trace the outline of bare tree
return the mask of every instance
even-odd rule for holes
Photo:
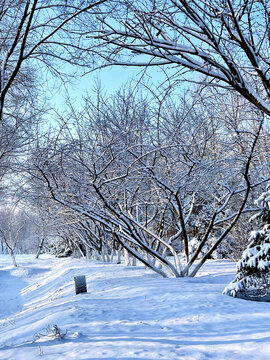
[[[113,11],[99,18],[100,22],[100,29],[89,36],[97,39],[98,52],[104,61],[102,66],[120,65],[150,67],[159,65],[168,67],[172,65],[173,71],[171,77],[177,80],[189,70],[201,74],[201,77],[187,76],[188,80],[236,90],[240,94],[256,107],[266,114],[270,116],[269,96],[270,92],[269,71],[270,67],[269,58],[270,41],[269,32],[270,22],[269,17],[270,9],[268,0],[224,1],[214,0],[207,3],[203,0],[136,1],[126,1],[115,3]]]
[[[93,13],[97,13],[100,6],[106,3],[106,0],[88,1],[63,1],[59,0],[52,2],[44,0],[9,0],[1,2],[0,7],[0,180],[11,171],[15,171],[19,162],[26,154],[31,140],[37,134],[34,134],[40,123],[46,109],[40,101],[41,89],[40,84],[44,85],[45,71],[49,71],[59,79],[67,81],[86,66],[89,67],[92,61],[91,55],[87,48],[84,36],[85,26],[92,28],[93,24]]]
[[[83,40],[83,34],[85,27],[85,21],[89,27],[93,23],[91,17],[91,11],[107,1],[101,0],[88,2],[76,1],[56,1],[52,4],[47,1],[38,0],[18,1],[10,0],[3,3],[0,10],[1,44],[0,93],[0,119],[3,115],[5,101],[7,96],[12,96],[12,89],[14,94],[22,89],[27,90],[29,83],[25,67],[27,62],[31,60],[33,64],[43,63],[56,74],[60,76],[64,74],[65,70],[61,71],[57,64],[61,61],[74,65],[86,66],[85,59],[89,53]]]
[[[102,237],[102,244],[113,249],[113,244],[117,243],[142,262],[163,276],[194,276],[203,264],[212,254],[233,228],[243,212],[249,210],[246,206],[251,189],[267,179],[255,176],[250,172],[257,158],[255,149],[262,126],[264,118],[259,112],[244,113],[245,105],[238,107],[245,119],[245,123],[238,120],[236,114],[230,114],[228,109],[222,115],[228,116],[227,127],[209,109],[207,115],[196,103],[177,106],[174,101],[167,99],[163,106],[153,107],[153,102],[137,101],[129,93],[124,97],[119,94],[111,101],[99,97],[96,104],[87,99],[87,107],[81,114],[72,112],[70,116],[71,123],[76,124],[74,128],[68,124],[68,118],[63,119],[63,124],[55,138],[48,141],[49,146],[40,147],[31,161],[33,165],[30,173],[37,179],[39,186],[47,186],[47,195],[61,207],[74,213],[69,218],[78,216],[78,221],[73,223],[74,243],[79,242],[95,247],[96,239]],[[211,238],[211,245],[194,270],[189,270]],[[192,230],[200,240],[194,252],[190,253],[190,239]],[[178,252],[183,249],[186,259],[180,259]],[[258,117],[251,130],[249,123],[254,117]],[[233,120],[238,121],[236,128],[232,128]],[[198,219],[203,219],[203,225],[199,223]]]
[[[11,257],[13,265],[17,268],[17,263],[15,258],[16,250],[22,232],[25,226],[26,221],[25,217],[23,218],[21,213],[19,209],[11,205],[5,205],[7,206],[2,206],[1,211],[0,234],[1,241],[3,242],[6,247],[8,252]]]

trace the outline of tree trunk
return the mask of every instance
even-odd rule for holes
[[[41,253],[45,239],[43,237],[40,242],[36,256],[36,259],[38,259]]]
[[[119,249],[117,251],[117,259],[116,263],[119,264],[121,264],[121,254],[122,250],[119,246]]]
[[[17,267],[17,265],[14,252],[12,249],[8,248],[9,255],[11,256],[12,262],[14,267]]]
[[[128,252],[125,248],[124,250],[124,256],[125,262],[125,266],[130,266],[130,257]]]

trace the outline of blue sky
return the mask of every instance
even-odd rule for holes
[[[143,70],[143,67],[129,67],[115,66],[108,68],[104,68],[88,74],[79,78],[66,86],[67,91],[70,96],[75,107],[80,107],[83,101],[83,95],[90,94],[88,95],[95,94],[95,88],[97,81],[101,84],[103,91],[108,95],[115,93],[125,84],[133,80],[135,85],[137,81],[141,79]],[[144,79],[149,85],[158,86],[164,82],[166,78],[163,70],[157,67],[149,68],[144,76]],[[51,93],[50,99],[52,104],[60,111],[65,108],[67,93],[65,90],[63,85],[62,85],[55,88]]]

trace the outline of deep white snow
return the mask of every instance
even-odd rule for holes
[[[164,359],[170,360],[177,359],[230,359],[253,359],[260,360],[270,358],[270,303],[251,302],[222,295],[222,290],[235,276],[235,264],[228,261],[212,261],[205,265],[196,278],[175,278],[165,279],[141,266],[137,267],[126,267],[122,265],[108,264],[78,259],[57,259],[46,255],[35,261],[34,256],[26,255],[17,256],[19,267],[14,269],[8,256],[0,255],[0,359],[16,360],[49,359],[57,360],[82,359],[130,360],[137,359],[149,360]],[[75,295],[73,277],[79,275],[87,275],[88,293]],[[61,329],[62,339],[57,336],[54,325]]]

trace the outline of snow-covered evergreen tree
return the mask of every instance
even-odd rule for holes
[[[270,189],[262,194],[255,202],[262,210],[251,218],[250,221],[259,220],[261,224],[262,229],[251,232],[247,249],[243,253],[241,258],[237,264],[237,272],[235,280],[234,280],[226,286],[223,292],[224,294],[249,300],[262,301],[270,301]]]

